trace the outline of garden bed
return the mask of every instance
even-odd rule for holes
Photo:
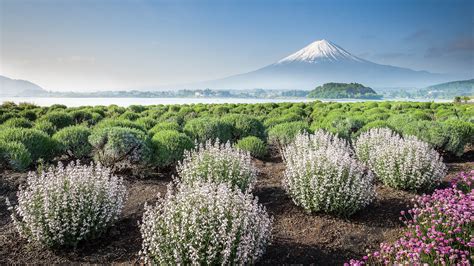
[[[299,207],[295,206],[290,198],[285,193],[281,183],[284,167],[279,155],[261,160],[253,160],[259,171],[255,194],[274,218],[273,241],[259,263],[264,264],[275,264],[290,263],[328,265],[340,265],[352,258],[358,258],[366,254],[366,250],[378,248],[379,243],[395,240],[399,235],[402,225],[398,218],[401,210],[407,209],[414,194],[377,185],[377,198],[370,206],[347,219],[321,214],[309,214]],[[138,253],[141,247],[141,239],[138,223],[142,216],[144,203],[156,201],[156,194],[165,192],[167,183],[172,180],[173,171],[171,169],[144,179],[138,179],[127,176],[125,180],[128,191],[128,197],[122,214],[116,225],[100,238],[80,245],[75,249],[63,249],[52,251],[31,245],[24,239],[20,238],[13,226],[6,205],[2,199],[0,205],[0,264],[13,263],[17,264],[88,263],[138,263]],[[0,174],[0,194],[9,197],[14,204],[17,187],[25,182],[26,174],[9,171],[5,171]],[[450,158],[448,163],[449,171],[448,178],[458,172],[474,169],[473,150],[469,150],[461,157],[456,159]]]

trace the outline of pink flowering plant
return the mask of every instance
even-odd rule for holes
[[[402,237],[392,244],[384,243],[380,244],[380,250],[364,256],[362,260],[352,260],[346,265],[391,265],[398,264],[421,265],[469,265],[474,259],[474,185],[474,170],[468,173],[462,173],[453,180],[449,188],[436,190],[432,195],[417,196],[414,200],[414,207],[406,212],[401,212],[401,219],[406,226]]]
[[[256,170],[251,161],[251,156],[249,152],[234,148],[229,142],[220,144],[219,140],[213,141],[209,140],[198,145],[197,149],[190,151],[185,151],[184,159],[178,163],[177,170],[181,182],[192,185],[197,182],[212,182],[225,183],[232,187],[236,186],[243,190],[252,190],[256,180]]]
[[[231,189],[227,184],[206,182],[202,183],[195,183],[191,186],[180,183],[177,188],[177,192],[173,194],[173,188],[169,185],[167,194],[154,207],[146,205],[140,229],[143,240],[142,249],[140,253],[145,263],[161,265],[242,265],[253,264],[261,257],[271,239],[272,219],[265,210],[250,193],[235,189]]]
[[[294,141],[283,149],[283,156],[286,167],[283,180],[284,187],[295,203],[310,212],[324,212],[344,216],[349,216],[370,204],[375,197],[375,191],[372,173],[354,158],[352,150],[347,142],[330,133],[320,130],[313,134],[303,133],[296,136]]]
[[[30,172],[27,179],[27,184],[18,191],[18,205],[12,207],[7,198],[7,204],[12,212],[12,219],[21,236],[26,237],[29,242],[35,242],[49,247],[70,246],[75,246],[82,240],[88,240],[98,237],[117,220],[123,206],[126,195],[126,189],[121,178],[111,174],[111,170],[100,165],[83,165],[73,162],[64,167],[60,162],[57,167],[52,167],[40,173]]]

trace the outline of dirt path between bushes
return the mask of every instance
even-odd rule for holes
[[[273,157],[264,161],[254,160],[259,172],[259,177],[254,193],[274,218],[274,240],[258,264],[297,264],[340,265],[351,258],[358,258],[366,254],[366,249],[376,249],[380,242],[393,240],[397,238],[402,226],[398,219],[400,211],[407,208],[414,194],[377,186],[377,199],[368,208],[347,219],[339,218],[321,214],[310,214],[295,205],[285,193],[281,184],[284,169],[284,165],[279,157]],[[128,199],[118,223],[99,239],[81,244],[79,248],[54,251],[45,250],[30,244],[19,236],[13,228],[4,199],[0,198],[0,264],[27,264],[78,263],[109,264],[114,263],[138,263],[138,252],[141,247],[141,239],[138,227],[145,202],[153,203],[158,193],[163,194],[166,190],[166,185],[171,181],[172,171],[165,171],[167,174],[160,174],[146,179],[137,179],[127,178]],[[0,196],[8,196],[14,204],[17,187],[25,182],[26,174],[22,174],[5,171],[0,174]],[[450,172],[447,178],[458,172],[474,169],[474,160],[472,151],[461,158],[448,163]]]

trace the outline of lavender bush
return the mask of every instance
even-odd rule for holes
[[[80,240],[92,239],[98,236],[111,225],[118,217],[122,209],[126,193],[122,178],[112,175],[110,170],[99,165],[83,165],[72,163],[65,167],[60,163],[56,168],[52,167],[41,173],[29,172],[26,187],[21,187],[18,193],[18,205],[14,207],[10,206],[14,223],[20,234],[31,242],[37,242],[46,246],[54,247],[61,246],[76,246]]]
[[[203,181],[223,183],[227,183],[232,187],[236,186],[243,190],[252,189],[256,179],[256,171],[251,162],[251,157],[248,152],[233,148],[229,142],[222,144],[217,140],[214,143],[210,140],[199,145],[196,150],[190,151],[185,151],[184,160],[178,163],[177,170],[182,182],[188,184],[192,184],[196,182]]]
[[[177,193],[173,194],[170,186],[166,196],[157,203],[155,207],[146,206],[141,226],[141,231],[143,242],[141,254],[146,263],[161,265],[235,265],[252,264],[263,254],[271,238],[272,220],[264,209],[251,194],[231,189],[226,184],[208,183],[200,183],[193,186],[179,184]]]
[[[410,190],[428,190],[434,188],[446,174],[446,168],[439,154],[432,148],[427,143],[423,142],[412,136],[403,138],[389,129],[385,128],[375,128],[360,135],[356,141],[354,146],[358,159],[367,165],[382,182],[387,185],[394,188]]]
[[[417,196],[414,200],[414,207],[406,212],[402,211],[400,219],[405,223],[406,228],[403,236],[394,243],[381,243],[379,251],[371,253],[359,260],[351,260],[345,265],[464,265],[469,265],[474,259],[474,228],[473,224],[474,218],[474,170],[469,173],[461,173],[459,177],[453,181],[450,188],[436,190],[432,195]]]
[[[370,204],[375,196],[372,174],[366,170],[364,166],[352,157],[352,152],[347,142],[323,131],[317,131],[312,135],[304,133],[297,135],[294,141],[283,149],[283,155],[286,166],[283,183],[286,190],[295,203],[308,211],[333,213],[339,215],[348,216]]]

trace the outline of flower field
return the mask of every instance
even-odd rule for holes
[[[466,104],[389,102],[341,103],[316,102],[311,103],[131,106],[127,108],[112,106],[68,108],[64,106],[39,107],[29,104],[4,103],[0,108],[0,243],[0,263],[139,263],[150,262],[158,264],[270,264],[293,263],[332,265],[452,264],[469,265],[473,259],[474,245],[474,184],[474,106]]]

